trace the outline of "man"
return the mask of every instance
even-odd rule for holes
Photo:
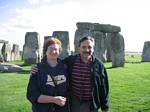
[[[70,88],[69,86],[70,100],[70,104],[71,112],[98,112],[98,109],[101,108],[102,112],[108,112],[109,107],[108,104],[108,99],[109,87],[107,73],[105,68],[101,62],[96,58],[95,58],[93,54],[94,50],[94,43],[95,45],[94,38],[92,37],[83,37],[79,42],[79,54],[78,54],[74,56],[72,55],[63,60],[64,63],[68,66],[69,76]],[[31,71],[34,72],[34,69]]]

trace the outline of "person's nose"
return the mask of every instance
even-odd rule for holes
[[[87,48],[84,50],[87,52],[91,51]]]
[[[55,54],[56,52],[57,51],[53,49],[51,52],[51,53]]]

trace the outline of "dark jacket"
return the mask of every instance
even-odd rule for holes
[[[91,110],[97,110],[101,107],[102,110],[108,110],[109,106],[108,105],[108,99],[109,87],[107,74],[106,70],[101,61],[100,61],[96,58],[93,56],[93,60],[91,64],[91,74],[92,90],[92,99]],[[72,71],[77,55],[73,56],[70,56],[63,60],[64,63],[68,66],[69,74],[69,78],[70,78]]]
[[[52,112],[52,108],[55,107],[55,112],[68,112],[67,107],[67,105],[66,105],[62,107],[59,106],[51,103],[38,103],[37,101],[38,97],[42,94],[44,95],[55,96],[62,96],[67,97],[67,89],[68,83],[66,67],[60,60],[58,60],[58,64],[54,67],[49,66],[45,58],[41,63],[38,64],[38,72],[36,74],[32,75],[31,75],[27,89],[27,96],[28,100],[32,103],[32,108],[33,112]],[[57,82],[57,86],[54,86],[53,80],[52,80],[51,76],[58,81]]]

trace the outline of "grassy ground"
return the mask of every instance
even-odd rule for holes
[[[0,73],[1,74],[0,77],[0,112],[30,112],[30,105],[28,101],[27,102],[25,94],[26,92],[26,88],[28,80],[28,75],[24,74],[10,73]]]
[[[0,70],[0,112],[31,112],[30,110],[31,106],[29,102],[26,99],[26,88],[28,83],[30,68],[31,70],[31,66],[22,66],[24,71],[20,73],[11,73],[1,72]],[[14,62],[9,62],[11,63],[19,65],[21,65],[24,63],[21,61],[16,61]]]
[[[126,60],[130,60],[126,63],[124,68],[110,68],[111,64],[109,63],[105,64],[106,67],[108,72],[110,85],[110,112],[150,112],[150,63],[132,63],[135,62],[140,62],[140,57],[136,58],[132,56],[128,56],[127,58],[126,56]],[[8,73],[0,72],[0,112],[31,112],[31,105],[26,99],[26,89],[28,81],[29,75],[28,75],[30,68],[30,66],[23,66],[25,72],[19,73]],[[14,63],[21,64],[20,62],[16,62]]]
[[[127,63],[124,68],[120,68],[108,69],[109,78],[110,86],[110,102],[111,112],[150,112],[150,68],[150,63],[133,64]]]

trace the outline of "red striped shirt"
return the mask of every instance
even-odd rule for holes
[[[91,69],[90,64],[87,64],[83,63],[80,57],[80,55],[78,55],[74,65],[73,68],[71,78],[71,84],[70,82],[71,90],[72,94],[77,97],[80,101],[85,101],[93,99],[91,97],[92,95],[91,80],[90,67]]]

